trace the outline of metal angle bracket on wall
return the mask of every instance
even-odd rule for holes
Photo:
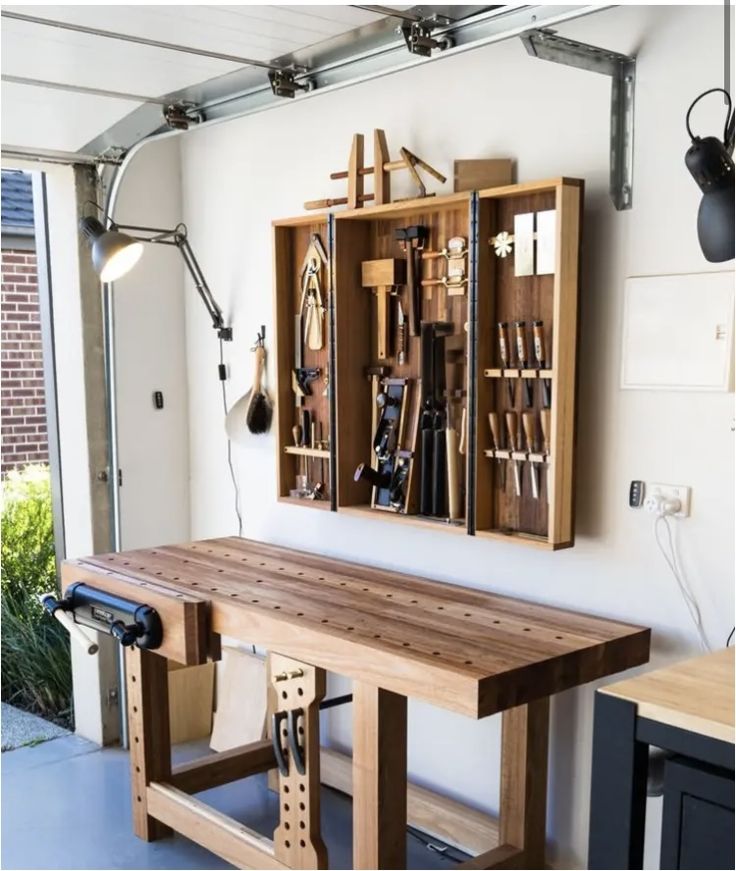
[[[624,210],[632,208],[633,179],[634,96],[636,73],[636,58],[559,36],[555,31],[548,29],[536,29],[524,33],[521,38],[528,53],[534,57],[610,76],[612,80],[611,97],[610,158],[610,195],[616,210]]]

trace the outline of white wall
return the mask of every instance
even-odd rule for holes
[[[195,293],[179,252],[170,246],[146,244],[145,251],[135,269],[114,284],[117,427],[120,467],[124,476],[120,492],[121,544],[123,550],[188,539],[189,535],[189,416],[184,316],[184,296]],[[119,223],[170,229],[182,221],[181,186],[179,148],[176,139],[165,138],[138,151],[125,171],[113,218]],[[155,390],[163,391],[165,408],[157,411],[152,398]]]
[[[393,152],[403,143],[451,176],[454,157],[515,156],[521,181],[566,174],[586,180],[579,407],[576,548],[554,554],[277,504],[273,437],[254,438],[236,453],[247,536],[298,547],[322,540],[325,553],[653,626],[655,662],[698,652],[694,632],[671,575],[655,548],[651,517],[627,507],[628,484],[632,477],[692,485],[692,516],[677,533],[681,559],[702,607],[706,630],[713,646],[725,644],[733,614],[733,396],[726,394],[621,392],[618,387],[623,288],[626,275],[707,270],[694,235],[698,190],[684,167],[684,112],[699,91],[719,84],[722,76],[722,9],[717,6],[615,8],[559,27],[562,34],[638,56],[634,210],[616,214],[608,198],[609,79],[528,58],[518,39],[251,117],[199,130],[181,138],[184,214],[204,270],[236,333],[229,352],[231,401],[244,392],[251,372],[250,342],[262,322],[272,334],[271,219],[300,213],[303,200],[340,193],[341,183],[329,183],[328,172],[345,167],[352,132],[384,127]],[[216,375],[217,346],[199,299],[187,293],[187,315],[192,535],[197,538],[236,532]],[[410,704],[410,768],[414,777],[484,808],[497,807],[499,718],[478,723],[420,704]],[[549,830],[558,847],[555,861],[568,867],[585,865],[593,693],[591,687],[560,695],[553,707]],[[339,711],[330,717],[333,740],[350,744],[350,711]],[[703,130],[720,129],[723,106],[716,100],[702,107]]]

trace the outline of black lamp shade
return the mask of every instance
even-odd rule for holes
[[[734,210],[735,206],[734,163],[724,144],[715,137],[694,137],[685,157],[687,167],[704,195],[699,208],[697,226],[699,241],[705,258],[710,262],[724,262],[736,257]]]
[[[97,219],[92,217],[85,217],[80,220],[80,230],[90,243],[93,266],[103,282],[111,282],[121,277],[131,269],[138,261],[143,251],[142,243],[125,234],[114,229],[106,230],[102,223]]]

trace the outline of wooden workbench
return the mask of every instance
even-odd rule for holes
[[[354,868],[405,868],[406,792],[406,699],[411,696],[477,719],[503,711],[499,845],[470,861],[466,867],[544,867],[549,698],[556,693],[648,661],[649,629],[237,538],[226,538],[66,561],[62,574],[64,588],[77,581],[156,608],[164,624],[163,642],[155,653],[128,647],[127,660],[134,818],[136,834],[151,840],[174,828],[241,868],[328,867],[319,827],[319,703],[324,695],[326,670],[353,678],[354,737],[353,741]],[[282,748],[290,770],[280,776],[281,820],[271,843],[188,795],[277,765],[272,742],[260,742],[171,770],[166,697],[166,658],[192,665],[217,656],[221,634],[261,645],[270,651],[269,686],[271,712],[276,715],[278,748]],[[288,712],[294,710],[306,769],[300,774],[285,739]]]

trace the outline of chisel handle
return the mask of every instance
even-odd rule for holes
[[[545,454],[550,454],[550,409],[546,408],[540,409],[540,420],[543,437],[543,446]]]
[[[292,434],[295,447],[301,446],[302,436],[302,429],[300,425],[296,425],[292,427]]]
[[[526,321],[516,321],[514,325],[516,345],[517,357],[521,368],[526,368],[528,364],[528,356],[526,332]]]
[[[506,412],[505,417],[507,429],[509,437],[509,446],[510,450],[517,450],[518,438],[518,417],[516,411],[509,411],[511,412]]]
[[[488,417],[493,443],[493,450],[501,450],[501,438],[499,418],[498,413],[494,411],[489,413]]]
[[[499,322],[497,326],[498,332],[499,351],[502,368],[509,368],[510,362],[510,353],[509,342],[508,323],[504,322]]]
[[[544,326],[543,321],[539,320],[533,321],[533,329],[534,351],[535,359],[540,368],[544,368],[546,359],[544,332]]]
[[[527,448],[529,452],[534,452],[536,439],[536,414],[532,411],[525,411],[522,416],[523,425],[527,444]]]

